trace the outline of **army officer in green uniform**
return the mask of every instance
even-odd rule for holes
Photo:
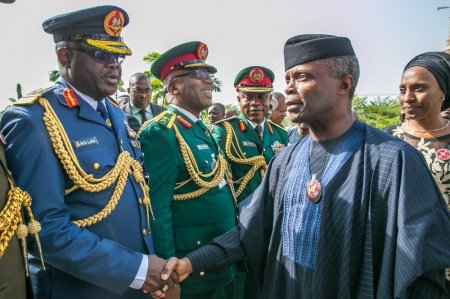
[[[258,66],[251,66],[242,70],[236,77],[234,84],[238,93],[237,99],[242,113],[238,116],[218,121],[213,129],[213,135],[231,165],[235,190],[239,202],[248,197],[261,183],[266,167],[277,151],[286,146],[288,141],[287,134],[284,128],[266,119],[265,117],[269,109],[270,92],[273,90],[272,86],[274,79],[274,75],[272,71],[264,67]]]
[[[155,250],[160,257],[167,258],[173,256],[182,257],[191,251],[208,243],[215,237],[225,233],[236,225],[236,204],[230,188],[231,182],[226,161],[219,151],[218,146],[203,122],[199,117],[201,111],[212,105],[213,75],[217,69],[205,63],[208,52],[206,44],[194,41],[179,45],[162,54],[153,64],[151,68],[153,75],[163,81],[169,106],[167,110],[144,125],[140,132],[141,144],[144,155],[144,165],[150,176],[150,196],[155,217],[152,226]],[[181,298],[204,299],[221,298],[223,286],[231,282],[236,274],[234,265],[223,272],[211,274],[202,272],[199,277],[191,277],[181,284]]]

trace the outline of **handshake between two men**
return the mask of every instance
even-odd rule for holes
[[[179,283],[186,279],[192,271],[192,266],[190,261],[187,257],[180,259],[173,257],[166,261],[166,260],[160,258],[155,255],[149,255],[147,276],[141,289],[142,289],[143,293],[148,294],[154,298],[160,298],[173,299],[180,298],[180,288]]]

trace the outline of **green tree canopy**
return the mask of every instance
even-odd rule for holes
[[[399,114],[400,112],[400,106],[398,98],[388,97],[383,98],[379,97],[374,99],[369,99],[366,97],[362,97],[354,96],[352,103],[353,107],[359,115],[359,119],[364,122],[368,124],[377,128],[382,128],[396,124],[400,122]]]

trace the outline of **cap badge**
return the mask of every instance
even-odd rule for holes
[[[208,55],[208,48],[206,44],[202,43],[200,43],[197,48],[197,57],[202,60],[206,60],[206,59]]]
[[[118,10],[113,10],[107,15],[106,16],[104,20],[104,28],[106,33],[112,36],[120,36],[120,34],[124,24],[124,17],[122,13]]]
[[[249,78],[254,82],[261,82],[264,77],[264,71],[259,68],[252,68],[249,74]]]

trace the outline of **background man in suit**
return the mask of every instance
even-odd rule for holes
[[[151,103],[152,95],[152,91],[150,79],[146,75],[142,73],[135,73],[130,77],[129,82],[129,86],[127,90],[130,96],[130,101],[122,106],[122,110],[129,116],[130,115],[137,119],[138,123],[134,120],[129,117],[128,120],[130,127],[136,132],[138,132],[143,123],[147,121],[160,114],[164,109],[162,106],[155,104]]]
[[[30,194],[33,199],[32,210],[43,228],[40,234],[42,246],[49,269],[35,268],[36,298],[148,298],[144,293],[154,292],[155,297],[161,295],[161,289],[166,290],[156,274],[162,269],[163,261],[153,255],[153,242],[150,230],[151,209],[141,165],[142,157],[135,134],[126,127],[126,116],[108,96],[115,93],[121,74],[121,61],[132,53],[120,36],[121,29],[128,24],[128,14],[120,8],[113,6],[100,6],[59,15],[43,22],[44,31],[53,35],[61,78],[51,88],[31,94],[19,100],[12,109],[6,111],[0,123],[1,132],[6,138],[6,156],[17,185]],[[37,250],[31,247],[31,252],[36,256]]]

